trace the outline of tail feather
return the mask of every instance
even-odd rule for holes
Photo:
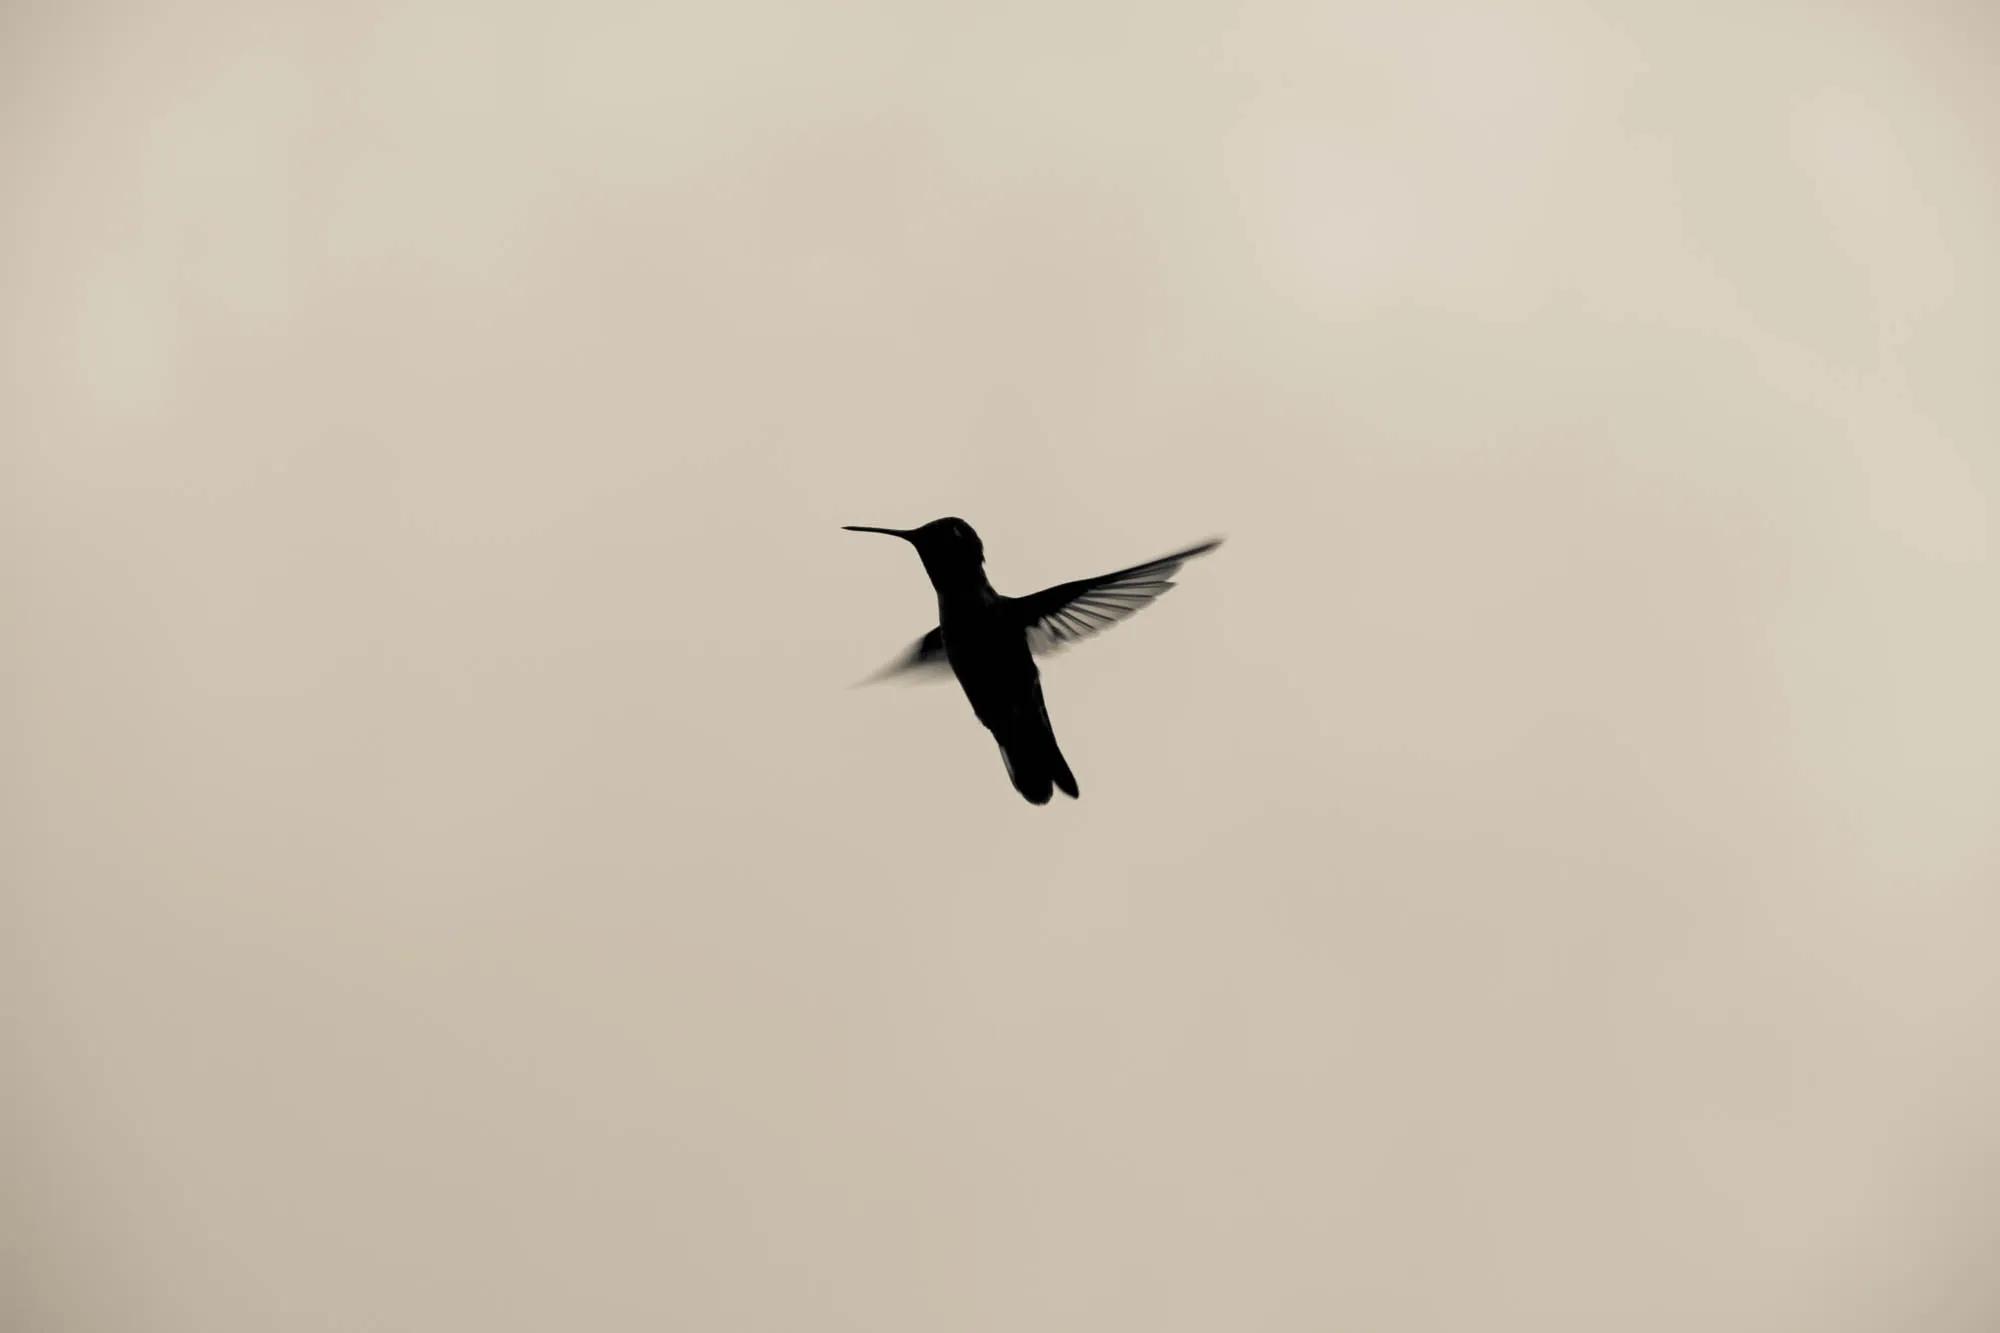
[[[1046,732],[1048,739],[1048,756],[1051,761],[1050,773],[1055,786],[1067,794],[1070,798],[1075,799],[1079,796],[1078,785],[1065,759],[1055,741],[1052,730]]]
[[[1016,790],[1029,802],[1038,805],[1049,803],[1054,789],[1060,789],[1072,798],[1078,797],[1077,783],[1057,744],[1044,709],[1038,707],[1001,728],[995,728],[995,735],[1009,776]]]

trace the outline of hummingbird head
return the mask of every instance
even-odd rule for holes
[[[848,524],[845,530],[880,533],[899,537],[914,544],[934,584],[939,586],[979,571],[983,566],[983,544],[974,529],[961,518],[947,516],[908,531]]]

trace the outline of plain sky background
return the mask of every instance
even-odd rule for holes
[[[548,1330],[1986,1333],[2000,1324],[2000,577],[1992,529],[2000,482],[2000,30],[1985,3],[1046,3],[16,2],[0,16],[0,481],[0,870],[0,1324],[29,1333],[509,1333]],[[912,525],[948,513],[981,529],[997,587],[1019,593],[1228,534],[1155,608],[1047,664],[1049,706],[1085,797],[1027,807],[955,688],[851,688],[935,621],[914,554],[838,524]]]

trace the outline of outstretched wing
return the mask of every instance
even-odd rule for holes
[[[861,683],[873,683],[909,673],[915,678],[940,679],[949,674],[950,668],[946,656],[940,628],[934,628],[922,638],[904,655]]]
[[[1032,652],[1045,655],[1115,624],[1144,607],[1173,586],[1172,577],[1186,560],[1211,552],[1222,543],[1218,538],[1155,560],[1109,574],[1058,585],[1021,598],[1010,599],[1026,630]]]

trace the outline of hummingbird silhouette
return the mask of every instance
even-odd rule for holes
[[[889,534],[914,544],[937,594],[940,623],[873,680],[908,672],[949,670],[956,676],[980,722],[994,735],[1014,788],[1033,805],[1047,804],[1056,788],[1076,799],[1079,787],[1054,737],[1034,660],[1123,620],[1174,586],[1171,578],[1185,561],[1218,548],[1218,538],[1125,570],[1060,584],[1018,599],[998,594],[985,577],[983,543],[968,523],[950,516],[907,531],[848,524],[844,530]]]

